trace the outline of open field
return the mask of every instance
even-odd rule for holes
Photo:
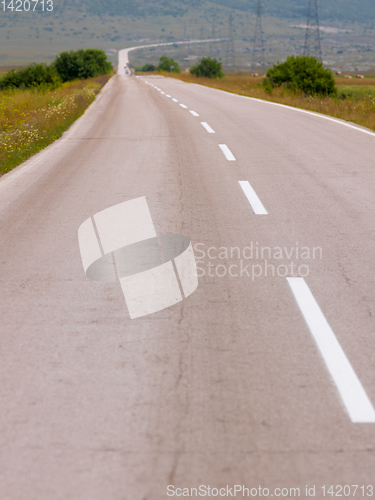
[[[293,93],[282,88],[276,89],[270,95],[261,87],[262,77],[253,77],[248,75],[228,74],[221,80],[215,79],[199,78],[187,73],[183,73],[179,75],[167,75],[187,82],[199,84],[242,95],[253,97],[326,114],[338,118],[352,122],[370,129],[375,130],[375,78],[371,78],[366,79],[366,86],[361,85],[362,80],[355,80],[356,85],[341,85],[338,81],[338,88],[339,94],[345,94],[347,98],[318,97],[314,97]],[[348,79],[339,79],[343,80],[347,83]]]
[[[61,136],[66,129],[81,115],[110,77],[110,74],[82,81],[67,83],[54,91],[44,93],[30,90],[22,91],[18,90],[0,91],[0,175],[4,174]]]
[[[360,78],[355,78],[354,76],[350,79],[340,77],[336,77],[336,84],[339,86],[375,86],[375,76],[373,75],[363,75],[366,77],[362,79]]]
[[[368,97],[375,98],[375,85],[340,85],[338,87],[339,95],[349,97],[358,100]]]

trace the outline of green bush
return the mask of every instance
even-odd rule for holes
[[[104,51],[97,49],[79,49],[81,50],[60,53],[56,58],[53,64],[61,78],[63,82],[70,81],[77,79],[85,79],[110,73],[113,70],[111,62],[107,61],[107,57]]]
[[[317,58],[308,56],[289,56],[285,62],[276,64],[266,72],[266,76],[263,80],[263,86],[266,91],[272,91],[273,88],[283,86],[294,91],[301,91],[308,95],[336,95],[337,93],[334,76],[330,70],[324,68],[322,63]]]
[[[222,70],[222,64],[215,59],[211,59],[210,57],[203,57],[199,63],[190,69],[190,73],[198,77],[217,78],[223,78],[224,74]]]
[[[167,56],[161,56],[160,59],[159,63],[156,69],[159,71],[164,71],[176,73],[180,73],[181,72],[178,64],[174,59],[166,57]]]
[[[156,66],[152,64],[148,63],[146,63],[146,64],[139,68],[136,68],[136,71],[143,72],[151,72],[156,70]]]
[[[0,78],[0,89],[13,88],[27,89],[32,88],[39,88],[46,87],[44,88],[54,89],[61,84],[61,79],[56,69],[55,68],[41,63],[42,64],[32,64],[24,68],[18,69],[14,69],[8,72]]]

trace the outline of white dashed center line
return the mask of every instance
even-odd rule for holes
[[[330,373],[353,423],[375,423],[375,410],[364,389],[330,326],[327,321],[304,279],[300,277],[287,278],[287,279],[298,305]]]
[[[268,213],[259,198],[254,190],[248,181],[239,181],[239,183],[253,209],[254,213],[257,214],[263,215],[268,214]]]
[[[215,131],[205,122],[201,122],[201,125],[205,128],[207,132],[211,133],[215,133]]]
[[[177,102],[179,101],[175,98],[173,98],[171,99],[175,102]]]
[[[190,112],[193,116],[197,117],[200,115],[194,111],[190,110]]]
[[[187,107],[187,106],[183,104],[179,104],[182,108],[186,109]]]
[[[166,92],[160,91],[162,92],[160,93],[164,95],[165,93]]]
[[[166,97],[170,98],[171,96],[170,95],[166,95]]]
[[[236,159],[226,144],[219,144],[219,146],[227,160],[230,161],[236,161]]]

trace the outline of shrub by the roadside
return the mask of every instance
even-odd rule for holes
[[[60,53],[56,58],[53,64],[61,78],[63,82],[79,79],[85,79],[107,74],[108,74],[113,70],[112,65],[107,59],[106,53],[102,50],[96,49],[79,49],[81,50]]]
[[[0,90],[9,89],[28,89],[37,88],[56,89],[62,82],[62,81],[55,67],[46,65],[41,63],[42,64],[32,64],[24,68],[18,69],[13,69],[1,77],[0,78]]]
[[[86,79],[108,74],[113,70],[112,65],[107,59],[105,52],[97,49],[80,49],[80,50],[68,52],[63,52],[57,56],[54,62],[49,66],[43,63],[37,64],[32,64],[20,69],[13,69],[0,77],[0,90],[11,89],[18,89],[23,90],[27,89],[50,90],[55,89],[64,82],[80,79]]]
[[[200,62],[196,65],[190,68],[190,73],[198,77],[214,78],[218,78],[220,79],[224,77],[224,74],[222,70],[222,63],[216,60],[209,57],[203,57]]]
[[[159,63],[156,69],[159,71],[165,71],[171,73],[179,73],[181,72],[179,67],[178,62],[173,59],[166,56],[161,56],[159,62]]]
[[[308,95],[312,95],[333,96],[337,94],[335,80],[331,70],[324,68],[322,63],[317,58],[308,56],[289,56],[285,62],[276,64],[266,72],[266,76],[263,81],[263,86],[265,90],[270,92],[276,87],[284,86],[293,91],[300,91]]]
[[[152,72],[156,70],[156,66],[150,63],[147,63],[141,67],[136,68],[136,71],[139,72]]]

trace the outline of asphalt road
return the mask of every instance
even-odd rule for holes
[[[277,496],[276,488],[300,488],[300,498],[306,498],[305,488],[315,486],[315,498],[324,498],[322,486],[358,485],[356,497],[367,496],[375,482],[375,379],[374,290],[375,135],[322,117],[167,78],[115,75],[83,117],[57,142],[0,180],[1,379],[0,388],[0,499],[10,500],[163,500],[176,488],[243,486],[269,488],[269,495]],[[78,227],[89,217],[110,206],[145,195],[157,233],[178,233],[191,238],[199,268],[199,286],[191,296],[169,308],[131,321],[119,283],[92,282],[84,275],[77,238]]]

